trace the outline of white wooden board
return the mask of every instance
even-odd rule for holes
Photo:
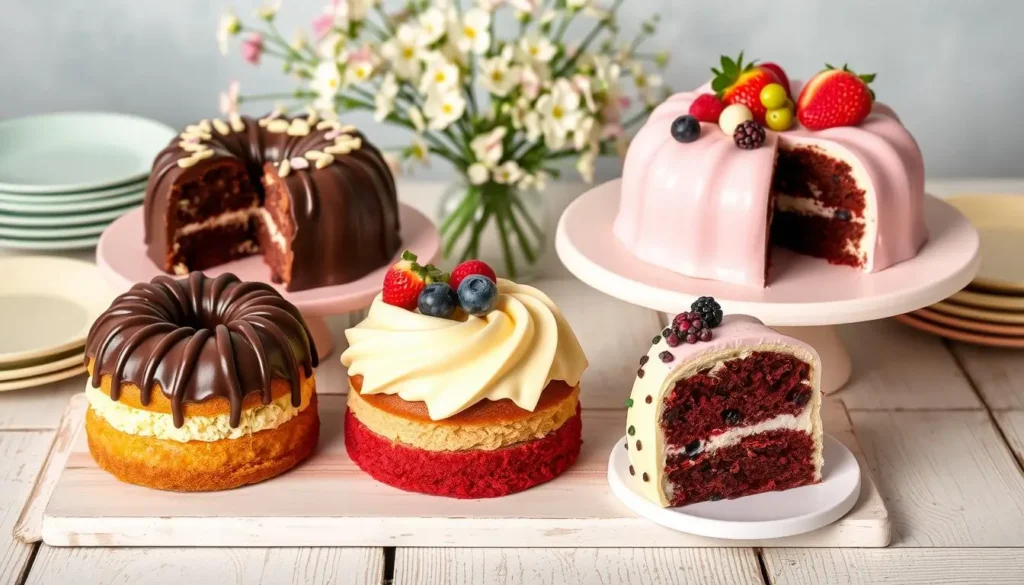
[[[625,410],[584,410],[584,446],[579,461],[566,474],[547,484],[505,498],[469,501],[427,496],[404,492],[376,482],[353,464],[346,454],[342,432],[343,397],[325,395],[321,402],[322,435],[318,452],[302,466],[274,480],[232,491],[201,494],[168,493],[122,483],[96,466],[88,452],[83,431],[71,444],[66,466],[57,482],[43,516],[43,541],[54,546],[377,546],[570,547],[785,546],[885,546],[889,539],[888,513],[868,473],[842,405],[832,402],[826,410],[824,426],[859,456],[864,476],[861,499],[847,517],[828,527],[800,536],[769,541],[721,541],[674,532],[634,516],[611,495],[605,477],[608,451],[618,446]],[[80,406],[68,416],[83,416],[84,402],[74,401]]]

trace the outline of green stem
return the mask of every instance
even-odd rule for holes
[[[480,218],[475,221],[470,240],[461,257],[461,262],[478,256],[480,236],[491,216],[493,211],[489,198],[484,197],[483,206],[483,212]]]
[[[449,257],[451,254],[455,245],[465,231],[469,223],[474,217],[480,202],[480,194],[478,190],[474,189],[470,189],[457,211],[465,206],[466,211],[464,211],[454,225],[453,231],[446,232],[444,236],[445,241],[443,253],[445,257]]]
[[[521,198],[517,192],[510,191],[507,198],[506,211],[509,222],[517,236],[520,246],[527,261],[531,265],[536,263],[537,259],[530,245],[526,234],[516,217],[516,212],[512,202]]]
[[[624,0],[615,0],[615,2],[610,10],[611,16],[607,19],[600,21],[588,35],[581,44],[573,56],[554,73],[553,78],[557,78],[564,77],[566,72],[570,69],[598,35],[604,30],[615,17],[618,9]]]
[[[503,220],[508,212],[508,195],[506,195],[505,200],[500,207],[501,211],[495,215],[495,220],[499,233],[499,238],[502,249],[506,269],[508,274],[511,279],[515,279],[517,274],[515,261],[510,249],[508,233]]]
[[[542,241],[545,236],[543,231],[526,209],[520,198],[516,197],[512,201],[513,206],[519,209],[528,226],[537,238],[537,239]]]

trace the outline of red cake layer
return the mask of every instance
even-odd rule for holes
[[[813,460],[814,443],[810,435],[802,431],[786,430],[775,430],[747,437],[735,445],[719,449],[710,454],[703,454],[692,460],[680,452],[668,458],[665,471],[673,490],[670,499],[671,506],[685,505],[708,500],[729,499],[770,491],[783,490],[814,483],[815,468]]]
[[[773,242],[777,245],[808,255],[825,259],[832,264],[863,267],[865,259],[849,251],[851,244],[855,246],[862,240],[865,225],[837,217],[827,217],[777,211],[771,230]]]
[[[349,455],[359,467],[380,482],[408,491],[466,499],[496,497],[518,492],[548,481],[559,475],[575,462],[582,444],[580,411],[578,407],[576,415],[545,437],[496,450],[428,451],[396,443],[371,431],[347,409],[345,417],[345,440]]]
[[[858,186],[852,174],[852,169],[848,163],[831,157],[814,147],[798,147],[791,149],[780,149],[772,180],[772,191],[790,196],[817,199],[824,207],[842,209],[848,211],[852,217],[863,217],[866,204],[865,191]]]
[[[272,164],[268,163],[264,166],[264,177],[262,181],[265,192],[264,210],[284,238],[285,244],[283,248],[271,240],[269,228],[262,220],[259,225],[259,235],[260,247],[264,254],[264,261],[271,270],[272,280],[276,283],[287,283],[291,281],[294,256],[290,244],[293,240],[295,232],[295,225],[290,212],[290,199],[283,182]]]
[[[734,427],[747,426],[784,414],[799,415],[812,395],[810,386],[800,384],[810,378],[810,365],[794,356],[775,352],[754,352],[748,356],[727,361],[712,375],[710,366],[685,379],[678,380],[665,398],[664,410],[661,421],[668,446],[681,447],[698,440],[703,440]]]

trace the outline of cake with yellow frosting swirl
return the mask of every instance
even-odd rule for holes
[[[388,271],[383,292],[373,301],[366,320],[345,332],[350,346],[340,358],[348,370],[350,387],[345,425],[346,445],[351,459],[377,480],[405,490],[461,498],[496,497],[520,491],[554,478],[576,461],[582,441],[578,382],[588,362],[571,328],[554,303],[538,289],[495,278],[487,266],[475,260],[458,267],[450,276],[406,259]],[[409,298],[418,301],[413,310]]]

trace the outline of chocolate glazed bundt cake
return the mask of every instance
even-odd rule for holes
[[[228,120],[205,120],[190,126],[155,158],[144,201],[145,240],[150,258],[165,272],[179,274],[205,269],[260,252],[271,269],[273,282],[283,283],[289,292],[351,282],[391,262],[400,247],[398,204],[393,176],[380,152],[353,127],[330,120],[319,120],[315,112],[306,116],[287,119],[272,115],[258,120],[234,115]]]
[[[175,491],[205,491],[227,489],[268,479],[297,465],[312,452],[320,435],[314,372],[318,359],[314,342],[299,311],[267,283],[241,282],[229,273],[212,279],[195,271],[183,280],[160,275],[148,283],[137,284],[114,300],[111,306],[95,321],[87,337],[86,360],[91,377],[85,390],[90,404],[85,424],[90,451],[99,466],[126,482]]]

